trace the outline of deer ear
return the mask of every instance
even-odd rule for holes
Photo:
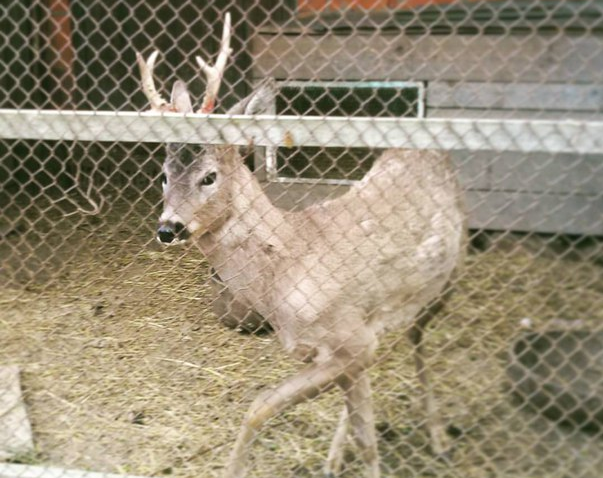
[[[254,89],[252,93],[229,109],[227,113],[232,115],[239,114],[253,115],[266,114],[274,114],[275,110],[276,84],[273,78],[266,78]]]
[[[172,90],[171,97],[171,103],[176,111],[182,113],[192,113],[193,111],[192,105],[189,93],[186,84],[182,81],[179,80],[174,83]]]

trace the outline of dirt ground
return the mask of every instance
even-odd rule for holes
[[[132,206],[122,204],[94,219],[75,216],[61,219],[56,209],[29,208],[24,222],[6,230],[0,241],[0,364],[18,364],[22,369],[22,382],[36,445],[34,454],[14,458],[16,462],[153,476],[218,477],[247,407],[255,395],[300,367],[285,356],[271,334],[251,335],[223,328],[212,313],[207,263],[195,249],[161,249],[152,239],[158,203],[143,199]],[[599,477],[603,466],[603,436],[558,426],[524,408],[513,397],[505,374],[506,352],[528,317],[535,328],[574,324],[601,330],[603,326],[603,268],[600,250],[563,238],[483,235],[477,238],[453,297],[426,337],[433,379],[441,409],[454,439],[454,453],[447,464],[430,455],[410,349],[400,332],[385,337],[381,346],[382,359],[372,372],[383,476],[405,477]],[[251,477],[319,477],[341,406],[341,398],[333,392],[289,411],[272,421],[261,433],[252,452]],[[360,476],[353,447],[348,448],[346,477]]]

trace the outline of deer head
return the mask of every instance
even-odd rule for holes
[[[157,234],[158,241],[165,244],[176,244],[188,240],[191,236],[211,232],[220,227],[229,216],[233,197],[233,174],[236,169],[243,166],[241,157],[237,147],[230,145],[220,145],[166,144],[166,157],[163,167],[163,180],[164,210],[160,218]],[[169,103],[162,97],[155,87],[153,77],[153,68],[158,55],[156,50],[146,60],[137,52],[137,59],[142,81],[142,88],[151,106],[151,111],[165,112],[194,113],[194,108],[186,84],[179,80],[174,83]],[[197,55],[197,63],[206,76],[206,91],[197,113],[211,113],[215,106],[218,92],[227,61],[231,53],[230,40],[232,33],[230,14],[226,13],[220,51],[214,66],[210,65]],[[273,79],[266,79],[248,96],[229,109],[226,114],[245,114],[252,115],[266,113],[271,107],[276,91]]]

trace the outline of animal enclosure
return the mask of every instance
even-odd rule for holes
[[[424,333],[425,362],[449,449],[439,455],[430,434],[430,415],[422,406],[427,395],[415,371],[410,322],[380,336],[374,362],[368,366],[381,477],[600,477],[603,464],[603,201],[603,2],[599,0],[405,0],[314,0],[122,1],[31,0],[11,3],[0,10],[0,348],[0,406],[0,477],[35,476],[223,476],[239,429],[253,400],[306,367],[281,346],[282,325],[260,325],[263,300],[251,305],[216,264],[201,253],[198,236],[177,247],[164,247],[156,239],[164,207],[165,158],[175,148],[195,158],[226,145],[234,146],[266,196],[289,217],[314,205],[343,204],[356,191],[363,191],[383,152],[393,148],[427,164],[426,150],[449,152],[463,193],[468,231],[466,253],[442,304]],[[326,393],[284,410],[259,430],[250,448],[249,477],[322,477],[344,402],[339,392]],[[231,19],[230,48],[214,108],[184,115],[177,101],[154,113],[141,83],[137,52],[144,61],[158,51],[152,76],[159,95],[168,100],[174,83],[185,82],[195,112],[201,107],[208,80],[195,56],[213,65],[224,48],[227,13]],[[346,246],[354,229],[344,217],[412,204],[412,200],[389,203],[385,191],[330,218]],[[343,447],[339,477],[364,476],[366,458],[352,438]],[[388,289],[393,278],[388,269],[366,268],[357,282]],[[236,104],[268,83],[275,94],[261,99],[261,110],[236,110]],[[427,220],[419,215],[389,227],[394,241]],[[340,298],[340,331],[351,327],[345,312],[364,290]],[[367,243],[355,243],[346,257],[362,257],[370,240],[380,245],[366,221]],[[451,217],[451,206],[434,197],[432,216]],[[331,252],[298,278],[312,277],[335,255]],[[429,191],[442,177],[415,180],[418,191]],[[336,267],[323,277],[325,290],[332,290]],[[9,387],[3,368],[20,371]],[[306,297],[296,317],[324,290]],[[235,260],[241,268],[255,256]],[[274,282],[264,296],[276,295]],[[415,198],[402,188],[400,198]]]

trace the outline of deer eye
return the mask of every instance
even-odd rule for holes
[[[202,178],[199,183],[199,186],[206,186],[214,184],[217,176],[215,172],[211,172]]]
[[[160,178],[161,184],[164,189],[167,185],[167,178],[165,174],[163,173],[161,173]]]

